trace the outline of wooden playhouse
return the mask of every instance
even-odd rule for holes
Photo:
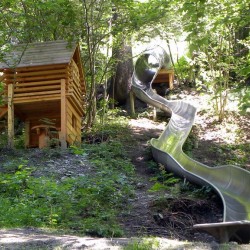
[[[69,44],[64,41],[49,41],[51,42],[35,43],[23,45],[18,45],[9,53],[4,57],[4,62],[0,63],[0,81],[4,83],[4,90],[2,94],[5,100],[5,105],[0,106],[0,118],[7,115],[8,133],[8,141],[9,147],[13,147],[14,135],[14,116],[25,122],[25,147],[42,147],[46,146],[51,138],[56,138],[63,148],[67,146],[81,142],[81,123],[84,112],[84,106],[85,84],[79,45],[76,43]]]
[[[173,89],[174,75],[174,70],[172,69],[160,69],[157,75],[152,84],[152,88],[156,90],[157,93],[163,96],[166,94],[166,90],[171,90]]]

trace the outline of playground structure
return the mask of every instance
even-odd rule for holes
[[[79,45],[76,43],[69,44],[64,41],[49,41],[51,42],[24,44],[15,46],[14,49],[5,55],[4,62],[0,63],[0,80],[4,85],[4,90],[2,94],[5,103],[0,107],[0,120],[7,116],[8,136],[8,146],[13,148],[14,142],[14,117],[18,118],[25,123],[25,146],[42,148],[47,146],[50,139],[54,138],[61,144],[62,149],[70,145],[81,142],[81,128],[82,118],[84,114],[84,97],[86,90],[82,65]]]
[[[170,68],[171,69],[164,69],[164,68],[159,70],[157,75],[152,83],[152,88],[155,89],[158,94],[163,96],[165,95],[167,90],[169,90],[173,89],[174,75],[174,70]]]
[[[223,222],[215,223],[200,224],[194,225],[194,228],[208,232],[218,239],[222,243],[234,240],[243,243],[249,243],[250,239],[250,172],[241,168],[229,165],[230,166],[209,167],[190,158],[183,152],[182,147],[192,127],[196,113],[196,108],[190,104],[181,100],[177,101],[169,101],[156,93],[152,89],[152,84],[157,76],[159,70],[170,67],[170,61],[169,57],[161,47],[146,51],[137,59],[134,72],[132,79],[132,90],[139,99],[153,106],[161,109],[171,115],[171,119],[162,134],[158,139],[151,139],[151,143],[153,155],[156,161],[164,165],[167,170],[200,185],[210,185],[217,193],[221,197],[224,207]]]

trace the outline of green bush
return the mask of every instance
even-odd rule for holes
[[[89,233],[100,236],[121,236],[121,230],[117,224],[116,217],[119,207],[123,204],[130,192],[125,179],[120,176],[116,173],[114,174],[108,173],[104,170],[100,171],[96,176],[86,176],[74,178],[67,178],[60,182],[43,177],[38,178],[32,177],[32,170],[26,167],[20,165],[17,171],[13,174],[9,174],[5,173],[0,176],[0,207],[1,211],[0,218],[0,227],[23,227],[27,226],[44,227],[52,227],[76,230],[85,233]]]
[[[190,64],[188,61],[186,56],[182,56],[182,58],[181,56],[176,64],[175,62],[175,69],[177,72],[179,76],[181,81],[190,80],[191,65]]]

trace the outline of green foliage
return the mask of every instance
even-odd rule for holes
[[[238,56],[246,49],[247,45],[242,42],[249,34],[242,35],[245,28],[248,25],[249,21],[248,15],[246,14],[249,10],[249,6],[246,1],[190,1],[192,2],[184,0],[179,11],[184,14],[182,18],[184,31],[188,32],[187,40],[190,44],[190,50],[192,54],[192,59],[197,66],[197,73],[201,76],[203,83],[207,84],[212,92],[212,99],[214,104],[214,108],[219,121],[223,121],[228,99],[229,90],[237,84],[237,78],[239,77],[238,68],[237,68],[239,64],[241,69],[243,65],[247,65],[246,58]],[[232,76],[233,72],[238,74],[235,80]],[[247,74],[242,72],[241,75]],[[213,14],[217,12],[217,16]]]
[[[14,120],[14,130],[15,134],[14,143],[14,147],[18,149],[24,149],[25,145],[25,137],[24,122],[22,122],[17,118],[15,119]],[[5,129],[4,134],[5,132],[7,136],[7,122],[6,120]],[[8,145],[6,144],[2,146],[5,147]]]
[[[210,198],[214,196],[214,194],[213,190],[211,186],[203,186],[201,187],[186,181],[185,181],[181,183],[179,187],[180,188],[180,192],[183,196],[187,196],[191,198],[206,199]]]
[[[160,245],[159,241],[155,238],[143,238],[141,239],[135,240],[123,248],[125,250],[148,250],[159,249]]]
[[[172,197],[176,198],[186,196],[193,198],[207,198],[213,196],[214,192],[210,186],[204,186],[200,187],[196,185],[192,184],[185,179],[180,178],[176,176],[172,173],[167,172],[164,166],[160,164],[158,166],[156,163],[152,162],[151,164],[150,162],[150,169],[154,171],[154,176],[150,180],[155,183],[153,185],[149,190],[149,192],[156,192],[165,193],[166,191],[169,192]],[[157,207],[166,206],[165,201],[166,203],[166,197],[160,197],[159,199],[155,201],[155,204],[157,204]]]
[[[27,162],[28,161],[20,157],[17,160],[14,156],[13,159],[8,159],[8,161],[2,164],[1,167],[1,171],[3,171],[5,173],[11,173],[13,174],[17,171],[24,168],[25,165],[26,167]]]
[[[219,149],[215,149],[218,151],[219,151],[222,156],[225,154],[227,155],[225,162],[222,163],[225,164],[242,166],[246,165],[249,160],[250,154],[250,144],[222,144]],[[230,154],[227,153],[230,152]]]
[[[123,141],[128,139],[129,138],[125,135],[128,134],[128,118],[124,116],[123,115],[122,111],[119,109],[114,109],[112,110],[107,110],[106,117],[107,117],[104,122],[103,122],[102,118],[96,120],[95,124],[93,125],[91,129],[84,132],[83,135],[83,140],[87,143],[99,143],[112,140],[118,140],[122,142]],[[120,132],[122,131],[123,133]]]
[[[123,209],[126,209],[127,199],[133,196],[134,168],[127,156],[122,144],[120,140],[123,136],[127,128],[126,123],[119,125],[119,119],[114,115],[110,126],[106,125],[105,128],[112,132],[109,140],[95,144],[85,144],[80,147],[72,146],[69,151],[78,155],[86,155],[89,159],[92,170],[83,176],[66,178],[58,180],[52,178],[42,177],[37,178],[33,177],[33,169],[27,168],[25,160],[21,166],[19,161],[14,160],[5,164],[1,170],[0,183],[0,208],[3,212],[0,216],[0,227],[23,227],[28,226],[57,228],[58,229],[68,229],[95,236],[105,237],[122,236],[122,231],[117,221],[117,217]],[[99,134],[98,128],[95,128],[93,133]],[[48,151],[48,156],[51,157],[51,152]],[[111,130],[113,125],[115,131]]]
[[[70,148],[70,150],[73,154],[78,155],[83,155],[84,153],[84,149],[78,147],[74,145],[71,145]]]
[[[112,174],[110,170],[103,169],[94,176],[88,176],[73,178],[67,178],[59,182],[55,180],[43,177],[37,178],[32,177],[32,169],[28,168],[24,165],[20,165],[14,174],[5,173],[0,176],[0,207],[3,212],[0,216],[0,227],[21,227],[25,226],[52,227],[76,230],[80,232],[101,236],[120,236],[122,232],[116,221],[117,210],[130,193],[129,182],[124,176],[120,176],[117,172]]]
[[[197,144],[197,139],[194,133],[191,132],[187,138],[183,146],[183,151],[190,157],[192,157],[192,152],[195,147],[196,142]]]
[[[151,181],[153,181],[156,183],[148,190],[151,192],[156,192],[170,190],[168,191],[173,191],[178,183],[181,181],[180,178],[174,176],[173,173],[168,173],[163,165],[159,164],[158,172],[157,170],[156,173],[155,177],[153,177],[152,176]]]
[[[14,145],[15,148],[18,149],[24,149],[25,147],[25,134],[23,130],[22,133],[19,135],[15,136]]]
[[[14,0],[10,1],[2,0],[0,6],[1,31],[4,39],[10,39],[10,37],[18,39],[22,43],[45,40],[67,39],[72,37],[77,30],[77,27],[79,15],[78,5],[74,2],[68,0],[52,1],[47,1],[39,0],[35,2],[30,0],[26,1],[18,1]]]
[[[243,88],[241,95],[240,93],[239,104],[239,110],[240,110],[242,114],[246,114],[248,112],[249,114],[250,110],[250,89],[249,87],[244,89]]]
[[[188,61],[187,57],[183,56],[177,61],[177,62],[174,67],[181,79],[180,79],[182,82],[186,80],[189,80],[190,78],[191,67],[190,62],[189,63],[190,59],[189,58],[189,61]]]
[[[121,143],[117,141],[108,141],[110,142],[105,142],[100,144],[96,144],[86,145],[85,148],[86,152],[89,156],[91,160],[91,161],[96,167],[97,168],[103,169],[108,172],[104,173],[112,176],[123,171],[131,176],[134,172],[134,168],[130,161],[127,157],[123,147]],[[117,180],[120,184],[126,184],[128,178],[124,175],[119,177],[119,181]],[[100,174],[102,173],[101,171]]]

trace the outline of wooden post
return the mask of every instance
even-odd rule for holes
[[[157,121],[157,111],[156,107],[153,106],[153,121]],[[154,89],[153,88],[153,92],[157,94],[156,90]]]
[[[27,148],[29,146],[30,142],[30,122],[31,121],[27,120],[25,122],[25,148]]]
[[[8,144],[8,148],[14,148],[14,105],[13,101],[14,93],[14,84],[8,84]]]
[[[174,75],[174,71],[172,70],[170,70],[169,73],[169,89],[172,90],[173,88]]]
[[[66,137],[66,121],[67,123],[66,114],[66,83],[65,79],[61,79],[61,128],[60,137],[61,147],[62,149],[66,149],[67,148]]]
[[[153,121],[155,121],[156,123],[157,119],[157,111],[156,107],[153,107]]]
[[[130,106],[131,116],[134,117],[135,117],[135,108],[134,101],[135,103],[134,99],[135,101],[134,95],[132,91],[132,89],[129,94],[130,96]]]

